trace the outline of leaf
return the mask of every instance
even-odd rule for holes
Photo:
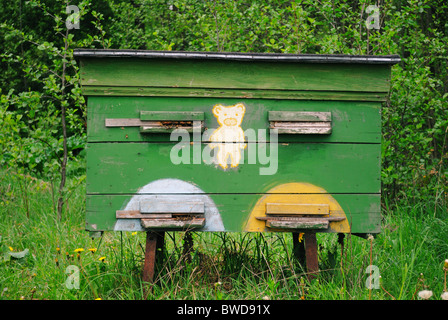
[[[11,256],[12,258],[17,259],[21,259],[25,257],[29,254],[29,249],[26,249],[20,252],[8,252],[7,254]]]

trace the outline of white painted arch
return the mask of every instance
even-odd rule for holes
[[[133,196],[122,210],[140,210],[140,200],[151,201],[174,202],[182,203],[183,202],[204,202],[205,217],[206,221],[204,227],[198,230],[205,231],[225,231],[224,225],[218,209],[212,199],[202,190],[196,186],[188,182],[179,179],[168,178],[152,181],[138,190],[137,194]],[[145,231],[140,224],[140,219],[118,219],[113,229],[116,231]]]

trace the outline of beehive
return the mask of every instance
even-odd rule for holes
[[[91,232],[116,231],[178,230],[248,232],[332,232],[365,235],[380,232],[381,103],[386,99],[390,85],[391,66],[399,61],[399,56],[294,55],[276,54],[209,53],[77,49],[74,53],[80,64],[83,93],[87,97],[88,131],[87,158],[87,200],[86,229]]]

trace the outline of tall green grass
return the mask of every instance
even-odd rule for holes
[[[145,239],[144,233],[118,232],[105,232],[101,238],[92,239],[84,229],[85,184],[78,185],[71,194],[61,221],[56,220],[50,183],[26,176],[17,175],[8,170],[1,170],[0,175],[0,299],[198,299],[323,299],[327,300],[368,299],[418,299],[418,292],[425,289],[433,291],[432,299],[439,299],[444,289],[443,261],[448,258],[448,211],[440,205],[436,211],[430,203],[417,206],[398,205],[392,209],[385,207],[383,214],[382,233],[373,239],[364,239],[350,235],[346,236],[342,247],[335,234],[318,234],[320,273],[310,283],[306,273],[292,255],[292,233],[193,233],[194,246],[189,259],[184,255],[183,244],[185,233],[172,231],[166,234],[164,259],[159,265],[155,285],[149,286],[141,282]],[[369,274],[365,269],[370,265],[375,265],[381,276],[379,289],[368,289],[365,284]],[[73,287],[68,266],[76,266],[80,273],[79,288]],[[30,252],[23,258],[9,258],[10,253],[22,252],[26,249]]]

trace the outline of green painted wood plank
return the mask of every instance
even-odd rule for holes
[[[330,193],[380,193],[380,144],[364,144],[286,143],[274,144],[248,143],[242,154],[243,158],[238,167],[225,170],[215,164],[205,164],[207,155],[213,156],[213,152],[204,144],[188,142],[182,145],[175,143],[87,143],[87,190],[88,194],[107,193],[113,194],[124,193],[134,193],[151,181],[168,178],[185,180],[192,183],[207,193],[255,193],[266,192],[274,185],[290,182],[306,182],[319,186]]]
[[[335,194],[333,196],[343,209],[351,225],[351,232],[364,234],[373,233],[379,233],[381,228],[380,194]],[[132,195],[88,195],[86,203],[86,229],[89,231],[109,231],[113,230],[116,222],[116,210],[120,210],[125,207],[132,197]],[[213,194],[209,196],[219,210],[225,230],[231,232],[238,232],[243,231],[246,222],[255,204],[263,194]]]
[[[89,142],[122,141],[136,142],[151,141],[170,141],[170,134],[148,135],[140,134],[139,128],[105,128],[105,118],[132,118],[139,119],[141,111],[179,111],[204,112],[205,127],[211,129],[219,127],[216,119],[212,112],[213,105],[220,104],[227,106],[242,102],[246,105],[246,110],[242,125],[243,130],[253,131],[264,130],[265,137],[269,142],[269,135],[267,129],[269,128],[268,111],[281,111],[332,112],[332,134],[317,136],[296,135],[292,137],[287,135],[280,135],[277,141],[284,142],[298,141],[303,142],[343,142],[366,143],[381,143],[381,119],[380,114],[381,104],[373,102],[312,101],[268,100],[259,99],[243,100],[237,99],[193,98],[143,97],[88,97],[88,122],[87,126],[88,138]]]
[[[390,85],[390,65],[349,64],[324,64],[253,61],[192,60],[154,59],[136,59],[120,58],[90,59],[86,58],[81,60],[81,82],[83,87],[90,86],[124,86],[190,88],[253,89],[296,90],[343,91],[388,92]]]
[[[227,89],[205,88],[178,88],[152,87],[130,86],[83,86],[83,94],[87,96],[133,96],[142,97],[146,96],[153,97],[196,97],[200,98],[205,97],[251,99],[276,99],[299,100],[319,100],[342,101],[385,101],[387,97],[387,92],[352,92],[348,91],[294,90],[267,90],[245,89]]]

